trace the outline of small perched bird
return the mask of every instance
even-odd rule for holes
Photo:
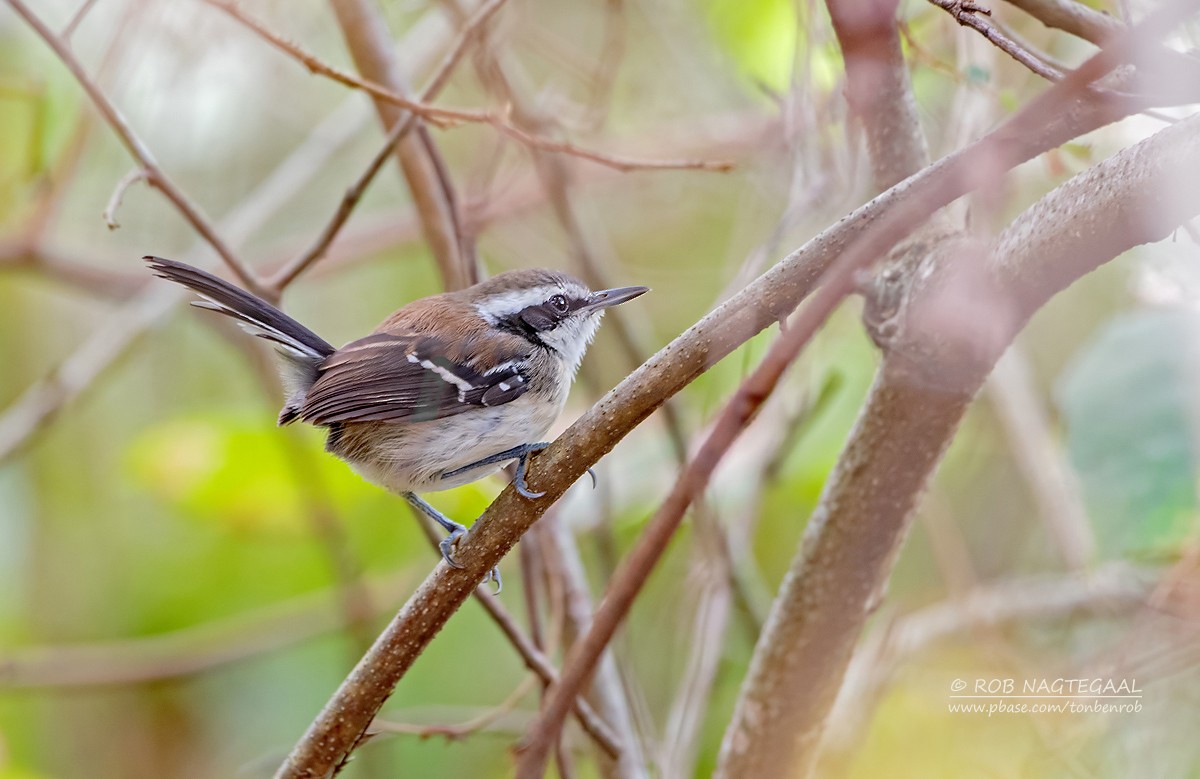
[[[329,429],[325,447],[368,480],[398,494],[449,532],[439,546],[448,565],[459,567],[452,554],[455,543],[467,530],[422,500],[416,493],[444,490],[478,480],[516,460],[515,489],[530,500],[542,496],[529,490],[524,477],[528,455],[549,445],[541,440],[562,410],[575,375],[605,309],[642,295],[648,288],[635,286],[593,292],[572,276],[552,270],[508,271],[469,288],[418,299],[390,315],[372,334],[337,349],[276,307],[206,272],[179,262],[148,255],[145,260],[156,275],[190,288],[205,299],[192,304],[232,317],[248,332],[276,344],[286,395],[278,421],[281,426],[298,420]],[[491,577],[500,585],[498,570]]]

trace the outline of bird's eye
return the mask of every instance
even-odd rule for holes
[[[566,313],[569,308],[568,300],[562,295],[553,295],[548,301],[549,306],[555,311],[559,313]]]

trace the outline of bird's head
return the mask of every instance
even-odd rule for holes
[[[492,326],[521,336],[536,344],[553,350],[575,371],[598,327],[601,316],[606,309],[637,297],[648,291],[647,287],[635,286],[593,291],[571,275],[551,270],[532,269],[505,272],[464,291],[475,310]]]

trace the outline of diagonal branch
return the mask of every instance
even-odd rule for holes
[[[701,495],[717,465],[777,387],[783,375],[837,305],[853,288],[853,261],[849,256],[824,275],[829,277],[815,299],[805,307],[723,409],[696,455],[687,463],[665,502],[641,533],[638,542],[617,571],[587,633],[572,648],[565,663],[560,684],[553,688],[544,703],[539,717],[528,730],[518,758],[517,779],[539,779],[544,773],[549,751],[558,740],[570,703],[591,677],[600,658],[693,502]],[[846,59],[848,99],[866,128],[877,185],[884,189],[927,165],[928,154],[917,117],[894,19],[894,4],[836,0],[828,5]],[[861,251],[856,260],[860,265],[873,257]]]
[[[1034,17],[1048,27],[1059,29],[1098,45],[1103,44],[1108,38],[1125,28],[1121,21],[1110,15],[1092,8],[1076,0],[1008,0],[1009,3]]]
[[[495,565],[547,508],[624,436],[665,401],[760,330],[786,316],[812,290],[836,258],[843,257],[843,267],[854,268],[884,252],[941,206],[985,183],[976,173],[978,158],[994,159],[990,172],[1004,170],[1141,107],[1137,100],[1104,98],[1079,91],[1129,56],[1133,38],[1121,35],[1109,47],[984,138],[889,189],[806,244],[690,328],[634,372],[536,458],[528,480],[547,495],[538,501],[523,500],[510,487],[501,494],[459,544],[459,570],[440,564],[421,585],[326,704],[277,773],[278,777],[324,776],[339,769],[359,743],[370,722],[417,657]],[[1155,16],[1153,26],[1139,32],[1155,34],[1193,7],[1197,0],[1189,0]]]

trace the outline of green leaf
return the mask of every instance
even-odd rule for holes
[[[1197,459],[1195,407],[1200,394],[1200,362],[1197,358],[1197,335],[1200,331],[1200,313],[1179,309],[1143,311],[1115,318],[1078,356],[1060,380],[1056,396],[1065,417],[1068,453],[1080,477],[1089,511],[1096,525],[1102,551],[1114,555],[1173,544],[1183,536],[1197,507],[1196,486]]]

